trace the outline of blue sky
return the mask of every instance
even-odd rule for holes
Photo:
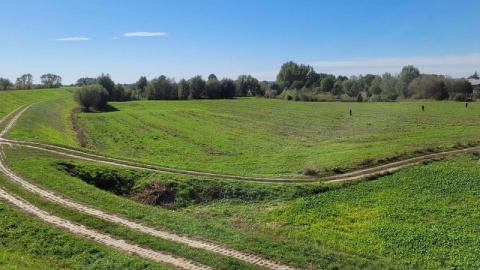
[[[450,0],[337,0],[333,1],[311,0],[220,0],[139,0],[133,1],[104,0],[0,0],[0,75],[13,81],[22,74],[31,73],[38,84],[40,75],[52,73],[62,76],[64,84],[75,83],[79,77],[94,77],[107,72],[116,83],[136,82],[141,75],[151,79],[163,75],[178,79],[202,75],[205,79],[212,72],[220,78],[226,77],[234,79],[240,74],[249,74],[261,80],[274,80],[282,64],[288,61],[312,65],[317,72],[339,75],[381,74],[385,72],[398,73],[404,65],[413,65],[425,73],[433,73],[465,78],[480,69],[480,1]]]

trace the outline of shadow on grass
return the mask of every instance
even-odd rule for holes
[[[114,112],[119,111],[119,109],[108,104],[105,107],[104,106],[100,112]]]

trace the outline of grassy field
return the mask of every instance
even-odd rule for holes
[[[347,185],[341,189],[337,189],[299,199],[269,204],[240,204],[223,201],[208,205],[186,208],[184,212],[202,219],[211,220],[262,233],[292,243],[303,243],[310,246],[327,248],[366,259],[365,268],[371,268],[370,261],[392,261],[390,267],[396,269],[480,269],[478,254],[480,247],[480,153],[461,155],[425,165],[419,165],[405,169],[400,172],[371,181]]]
[[[56,89],[37,89],[29,90],[7,91],[0,91],[0,118],[6,114],[22,105],[29,104],[36,102],[48,100],[61,97],[71,97],[74,90],[74,88],[60,88]]]
[[[3,147],[9,167],[30,181],[80,202],[166,230],[226,244],[240,250],[248,250],[279,262],[306,269],[480,269],[478,258],[480,248],[480,154],[476,152],[424,163],[369,181],[335,184],[265,184],[146,172],[66,159],[44,152],[17,147]],[[76,113],[77,127],[82,127],[87,149],[111,156],[138,160],[173,167],[233,174],[272,176],[299,176],[307,166],[324,174],[330,173],[336,167],[345,170],[379,163],[388,158],[403,158],[428,152],[473,144],[480,142],[478,113],[480,106],[473,102],[466,109],[463,103],[445,102],[350,103],[308,103],[245,98],[236,100],[156,101],[140,101],[110,104],[117,110],[101,113]],[[0,201],[0,268],[27,269],[34,265],[46,268],[102,269],[120,268],[137,269],[167,269],[72,236],[25,215]],[[8,181],[4,176],[0,176],[0,186],[24,198],[48,212],[143,246],[163,250],[220,269],[257,269],[251,265],[226,257],[151,237],[48,202]],[[34,105],[22,117],[8,136],[80,148],[73,127],[71,113],[75,106],[68,90],[62,90],[53,98]],[[135,196],[154,180],[175,187],[175,200],[162,208],[138,203]],[[112,191],[123,194],[118,196],[86,183],[93,175],[111,182]],[[46,92],[41,92],[31,101],[47,99]],[[84,259],[92,254],[95,262]],[[75,168],[74,174],[66,168]]]
[[[450,148],[461,145],[476,144],[480,141],[480,120],[476,116],[480,111],[478,104],[472,103],[467,110],[462,103],[446,102],[349,103],[309,103],[249,98],[233,100],[151,101],[141,101],[111,104],[117,110],[101,113],[77,113],[79,124],[82,128],[87,148],[111,156],[127,158],[171,167],[231,174],[257,176],[300,176],[303,171],[310,169],[320,174],[330,174],[334,168],[345,170],[378,163],[388,159],[402,158],[427,152]],[[71,100],[57,100],[35,105],[10,133],[10,137],[44,141],[78,147],[69,117],[74,105]],[[422,105],[426,107],[425,111],[420,110]],[[348,116],[351,108],[354,115]]]

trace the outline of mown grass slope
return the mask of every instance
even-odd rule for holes
[[[480,120],[474,115],[480,113],[480,106],[473,102],[467,109],[462,103],[448,102],[346,103],[309,103],[247,98],[232,100],[151,101],[111,103],[118,110],[102,113],[81,113],[77,115],[88,148],[111,156],[127,158],[167,166],[195,170],[244,175],[277,176],[298,176],[308,168],[320,174],[330,173],[334,170],[345,170],[377,163],[387,159],[417,155],[425,152],[451,148],[458,145],[477,144],[480,140]],[[48,106],[35,106],[11,133],[12,137],[40,140],[75,146],[73,132],[65,133],[65,126],[56,126],[59,121],[49,124],[50,116],[45,119],[38,119],[48,114],[47,108],[59,106],[49,102]],[[60,108],[63,121],[68,121],[69,108]],[[36,118],[33,122],[44,123],[39,127],[27,122]],[[354,115],[348,116],[351,108]],[[422,105],[426,108],[423,112]]]
[[[40,89],[24,90],[4,91],[0,91],[0,118],[6,114],[22,105],[29,104],[36,102],[53,99],[60,97],[71,96],[75,88],[64,87],[66,88],[50,89]]]

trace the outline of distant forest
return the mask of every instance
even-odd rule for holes
[[[218,79],[213,73],[206,80],[199,75],[191,78],[177,81],[164,75],[148,80],[145,76],[141,76],[136,83],[128,84],[115,84],[108,74],[102,74],[96,78],[79,78],[74,86],[82,87],[84,93],[89,92],[91,96],[97,95],[98,107],[109,101],[123,101],[143,99],[156,100],[217,99],[230,99],[236,97],[254,96],[268,98],[274,98],[298,101],[356,101],[360,102],[371,101],[393,101],[405,99],[425,99],[467,101],[472,101],[480,98],[478,91],[474,94],[474,86],[465,78],[456,79],[441,75],[420,73],[419,69],[411,65],[404,66],[398,74],[385,73],[381,75],[375,75],[371,74],[347,77],[323,73],[317,73],[311,66],[290,61],[282,65],[275,81],[260,81],[249,75],[241,75],[235,80],[227,78]],[[14,84],[5,78],[0,78],[0,90],[40,88],[52,88],[61,86],[62,77],[54,74],[47,74],[40,76],[41,84],[34,85],[32,74],[24,74],[18,78]],[[479,79],[477,71],[467,79]]]

